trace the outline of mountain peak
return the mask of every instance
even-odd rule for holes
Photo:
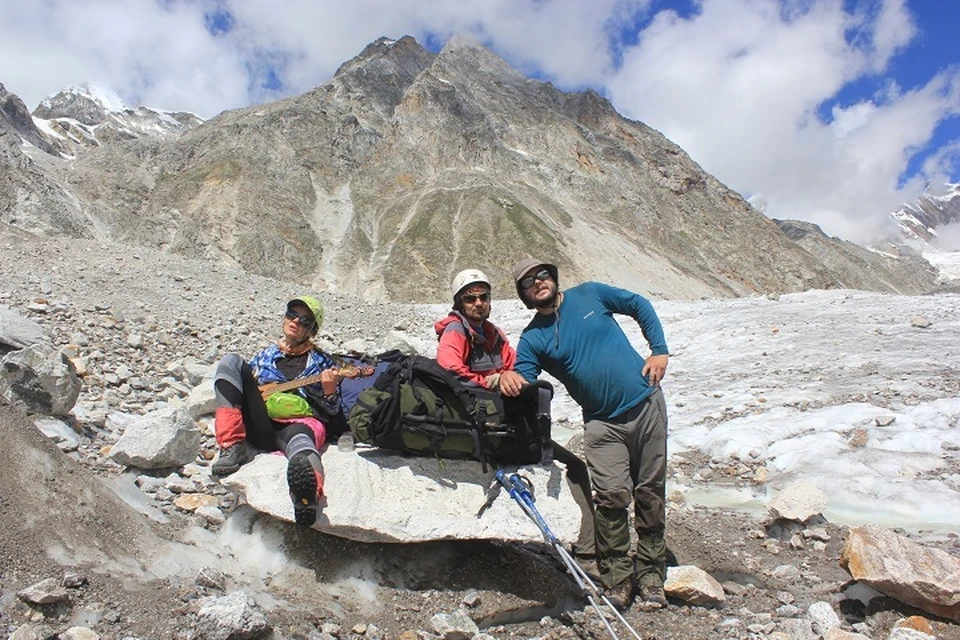
[[[65,117],[72,118],[85,125],[92,126],[102,123],[111,113],[122,113],[126,110],[126,106],[117,94],[111,89],[87,84],[82,84],[69,87],[42,101],[32,114],[36,117],[46,119]]]

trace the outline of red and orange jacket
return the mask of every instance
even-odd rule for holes
[[[484,321],[480,332],[474,329],[463,315],[455,311],[451,311],[448,316],[436,322],[434,326],[439,342],[436,359],[441,366],[455,373],[462,379],[487,387],[486,378],[493,374],[513,369],[516,359],[516,352],[510,345],[504,332],[489,321]]]

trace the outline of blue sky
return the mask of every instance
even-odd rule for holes
[[[820,224],[827,233],[866,243],[884,230],[888,212],[918,196],[926,186],[960,181],[960,39],[952,32],[960,22],[960,3],[949,0],[272,0],[50,0],[40,3],[0,0],[0,82],[32,107],[62,88],[84,82],[113,89],[127,104],[196,112],[206,118],[225,110],[302,93],[330,79],[338,66],[378,37],[409,35],[436,51],[453,35],[467,35],[490,47],[523,72],[569,91],[592,87],[610,99],[621,114],[650,125],[681,145],[698,163],[771,217],[803,219]]]

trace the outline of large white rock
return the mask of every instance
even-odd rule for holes
[[[478,518],[476,514],[486,502],[489,488],[495,481],[493,470],[483,473],[479,462],[429,458],[398,455],[358,444],[355,452],[341,452],[334,445],[324,451],[322,458],[325,469],[325,496],[314,528],[346,538],[367,542],[410,542],[449,539],[543,540],[540,531],[505,490],[500,490],[492,505]],[[245,497],[246,502],[254,509],[288,521],[294,520],[286,482],[286,459],[279,454],[262,454],[221,482]],[[519,472],[533,482],[535,505],[556,537],[563,542],[575,541],[579,530],[580,511],[569,490],[563,466],[553,462],[550,466],[526,466]]]
[[[15,349],[20,349],[43,342],[43,330],[39,324],[16,313],[5,306],[0,305],[0,345],[6,345]]]
[[[157,469],[181,466],[194,460],[200,448],[201,433],[193,419],[182,409],[167,407],[131,419],[119,440],[112,447],[110,457],[118,463],[145,469]]]
[[[209,380],[204,383],[198,385],[191,390],[186,399],[184,405],[189,415],[196,420],[203,416],[214,414],[216,407],[214,384]]]
[[[771,513],[774,517],[803,522],[822,512],[829,502],[829,497],[815,485],[805,480],[798,480],[788,486],[774,497],[768,506]]]
[[[667,567],[667,576],[664,586],[665,593],[670,596],[694,604],[701,605],[722,603],[726,600],[723,588],[716,579],[698,567],[691,565]]]

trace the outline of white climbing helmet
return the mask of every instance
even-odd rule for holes
[[[465,269],[456,274],[451,285],[451,293],[455,303],[462,290],[471,285],[480,283],[492,287],[488,278],[482,271],[476,269]]]

